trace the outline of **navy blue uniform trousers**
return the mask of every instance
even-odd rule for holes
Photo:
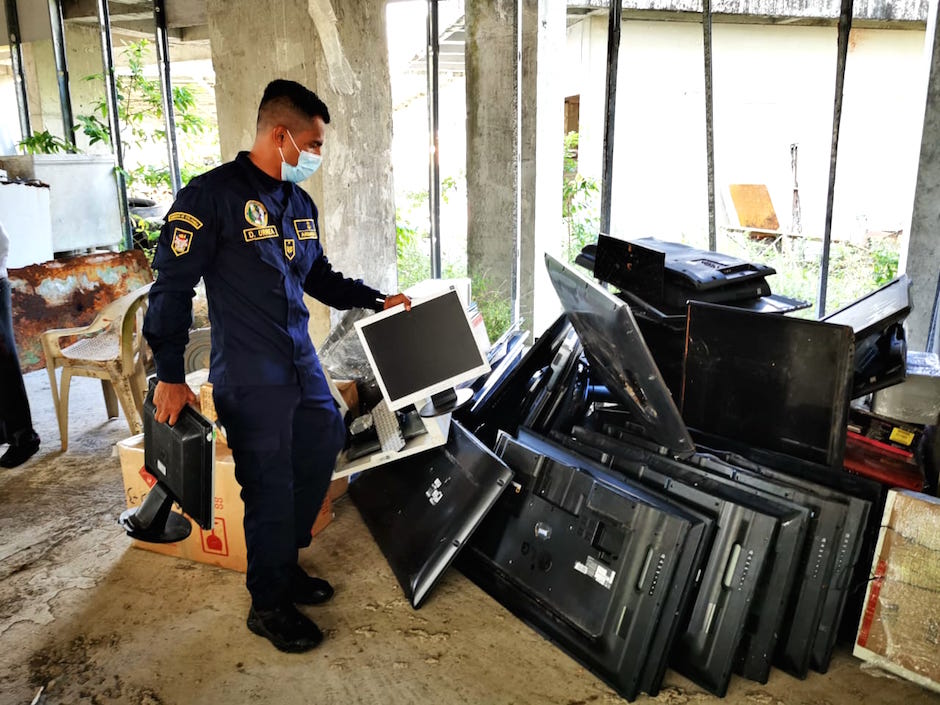
[[[219,419],[226,431],[234,457],[236,478],[242,488],[241,496],[245,504],[244,528],[248,550],[247,586],[256,609],[268,609],[289,601],[290,574],[297,564],[298,550],[310,544],[312,527],[327,492],[337,456],[344,444],[346,432],[342,417],[323,380],[322,388],[303,393],[299,385],[215,387],[213,395]]]

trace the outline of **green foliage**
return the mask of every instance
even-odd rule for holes
[[[476,302],[484,321],[487,333],[491,342],[499,338],[510,326],[512,322],[511,302],[499,289],[493,287],[488,277],[484,275],[476,275],[471,278],[473,297]]]
[[[72,144],[54,135],[47,130],[39,132],[34,131],[32,135],[20,141],[17,145],[27,154],[54,154],[62,152],[67,153],[75,153],[77,150],[74,144]]]
[[[718,248],[721,251],[773,267],[777,271],[768,281],[774,293],[808,302],[813,306],[797,314],[809,318],[815,318],[820,276],[821,241],[807,238],[789,237],[774,241],[752,239],[737,233],[726,233]],[[829,273],[827,285],[827,312],[831,312],[867,294],[897,276],[899,256],[899,245],[896,239],[870,239],[860,246],[843,240],[831,243]]]
[[[428,193],[423,191],[410,193],[404,206],[396,209],[396,245],[399,288],[405,289],[430,277],[430,259]],[[473,276],[472,281],[473,297],[478,306],[491,341],[497,339],[511,324],[511,309],[509,300],[484,276]],[[465,262],[443,261],[441,275],[445,278],[459,278],[468,276]],[[446,203],[459,186],[455,177],[446,177],[441,180],[441,201]]]
[[[131,213],[131,218],[133,226],[133,236],[134,248],[142,250],[152,266],[152,263],[161,229],[160,225],[147,220]]]
[[[116,107],[121,136],[122,154],[126,164],[128,155],[141,150],[147,143],[158,143],[165,140],[163,100],[159,81],[144,76],[145,59],[149,51],[149,41],[145,39],[123,47],[123,56],[128,62],[129,74],[115,74],[117,98]],[[198,114],[195,93],[187,86],[174,86],[172,90],[175,122],[178,130],[187,135],[200,135],[207,129],[206,120]],[[103,95],[95,104],[92,114],[77,116],[78,126],[88,138],[90,144],[111,143],[111,129],[107,100]],[[140,184],[167,191],[171,189],[171,179],[168,168],[140,165],[125,172],[128,185]],[[103,73],[84,77],[89,81],[106,81]]]
[[[579,133],[570,131],[565,137],[564,172],[562,214],[567,230],[567,239],[565,246],[567,261],[572,262],[585,245],[596,241],[599,227],[599,187],[595,179],[582,176],[577,170],[577,161]]]

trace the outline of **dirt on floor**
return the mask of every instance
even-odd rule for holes
[[[610,688],[513,616],[455,570],[450,570],[420,611],[411,608],[353,505],[344,497],[335,504],[335,520],[301,556],[304,567],[333,581],[337,594],[328,605],[303,609],[323,628],[327,639],[315,651],[300,655],[282,654],[244,627],[249,602],[242,574],[133,549],[116,522],[125,502],[114,444],[129,434],[123,418],[107,421],[99,384],[91,379],[73,380],[69,450],[62,454],[45,371],[27,374],[27,383],[42,447],[37,457],[18,469],[0,471],[0,704],[191,705],[202,703],[265,703],[291,704],[405,703],[598,704],[623,702]],[[813,673],[803,682],[776,670],[765,687],[736,677],[724,702],[734,705],[836,705],[840,703],[902,705],[940,703],[940,697],[907,682],[875,675],[841,646],[827,675]],[[721,702],[671,670],[660,694],[637,702],[692,704]]]

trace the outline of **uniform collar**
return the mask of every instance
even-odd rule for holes
[[[255,165],[251,160],[247,151],[240,151],[236,157],[235,162],[242,166],[248,172],[250,177],[255,181],[257,186],[266,191],[271,191],[285,185],[290,185],[283,181],[272,177]]]

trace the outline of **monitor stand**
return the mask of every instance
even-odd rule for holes
[[[442,392],[432,395],[430,400],[419,411],[419,415],[423,417],[431,417],[438,416],[452,412],[469,402],[473,396],[473,390],[468,387],[457,389],[451,388]]]
[[[119,522],[129,536],[138,540],[155,543],[172,543],[184,540],[190,535],[192,527],[188,519],[171,510],[174,500],[158,482],[146,496],[140,506],[127,510],[120,515]]]

